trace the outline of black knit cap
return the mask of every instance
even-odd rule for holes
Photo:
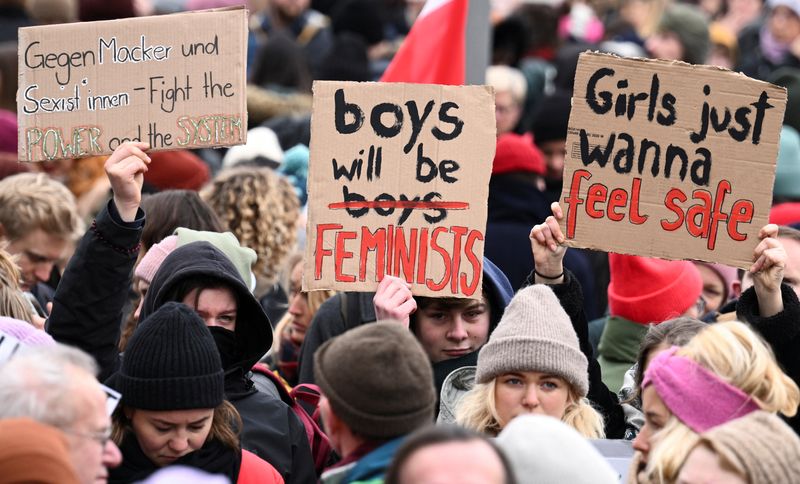
[[[360,326],[326,342],[314,353],[314,370],[315,380],[328,400],[333,411],[353,432],[370,439],[387,439],[407,434],[434,421],[434,407],[436,399],[431,363],[420,344],[408,329],[395,322],[378,322]]]
[[[174,410],[216,408],[224,401],[224,376],[220,357],[213,338],[203,321],[195,312],[183,304],[170,302],[165,304],[142,322],[136,329],[127,347],[117,379],[117,388],[122,395],[123,404],[132,408],[147,410]]]
[[[571,109],[571,94],[564,91],[557,91],[541,99],[537,107],[533,116],[532,130],[535,143],[543,143],[555,140],[565,140],[567,136],[569,118]]]

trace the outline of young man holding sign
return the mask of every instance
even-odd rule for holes
[[[318,310],[301,349],[299,380],[306,383],[314,379],[312,355],[323,342],[356,326],[386,318],[401,319],[422,344],[433,367],[439,386],[449,371],[465,364],[474,364],[478,349],[486,342],[513,292],[505,275],[484,257],[488,188],[496,141],[494,95],[488,86],[451,86],[418,84],[318,82],[314,84],[314,99],[308,185],[309,205],[303,290],[334,289],[348,293],[331,298]]]
[[[376,293],[344,293],[336,295],[324,303],[314,317],[301,349],[299,379],[301,383],[313,382],[313,354],[324,342],[357,326],[385,319],[394,319],[405,323],[421,343],[433,366],[435,383],[438,392],[446,376],[456,368],[476,364],[478,351],[488,339],[490,333],[496,326],[514,292],[504,274],[489,259],[484,259],[483,286],[480,299],[436,298],[413,296],[407,283],[398,277],[386,276],[380,283]]]

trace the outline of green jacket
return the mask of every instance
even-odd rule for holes
[[[602,334],[598,348],[599,356],[598,361],[602,370],[602,380],[611,391],[618,392],[622,386],[625,372],[636,362],[641,341],[648,330],[648,325],[639,324],[620,317],[609,316]]]

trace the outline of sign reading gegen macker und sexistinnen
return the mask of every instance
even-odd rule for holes
[[[387,83],[314,82],[308,191],[309,209],[303,290],[330,289],[353,291],[374,291],[384,275],[398,276],[410,283],[414,294],[437,297],[478,297],[482,286],[483,245],[487,213],[488,183],[494,155],[496,137],[492,89],[484,86],[452,86]]]
[[[19,129],[19,161],[41,161],[109,154],[124,141],[148,142],[153,150],[176,149],[240,144],[246,142],[247,120],[245,83],[247,11],[241,7],[161,16],[21,28],[19,32],[19,86],[17,98]]]
[[[580,56],[575,82],[566,148],[567,152],[561,198],[565,216],[561,223],[568,245],[600,249],[619,253],[675,259],[695,259],[749,268],[760,228],[768,222],[780,132],[786,103],[785,89],[719,68],[664,61],[620,58],[606,54],[584,53]]]

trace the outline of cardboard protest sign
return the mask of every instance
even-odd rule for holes
[[[303,290],[330,289],[354,291],[375,291],[378,282],[387,274],[403,278],[410,283],[415,294],[438,297],[474,297],[481,292],[484,234],[486,225],[488,186],[495,146],[494,102],[491,88],[483,86],[449,86],[390,83],[314,82],[308,189],[309,199],[306,253]]]
[[[568,245],[600,249],[621,253],[673,259],[695,259],[749,268],[760,229],[768,221],[780,131],[786,103],[785,89],[711,66],[694,66],[684,63],[637,59],[622,59],[607,54],[583,53],[579,58],[567,138],[563,191],[560,199],[565,215],[562,226]]]
[[[247,123],[245,85],[247,13],[243,7],[150,17],[23,28],[19,30],[19,73],[18,108],[20,161],[39,161],[110,154],[122,141],[146,141],[155,150],[242,144],[246,141]]]

